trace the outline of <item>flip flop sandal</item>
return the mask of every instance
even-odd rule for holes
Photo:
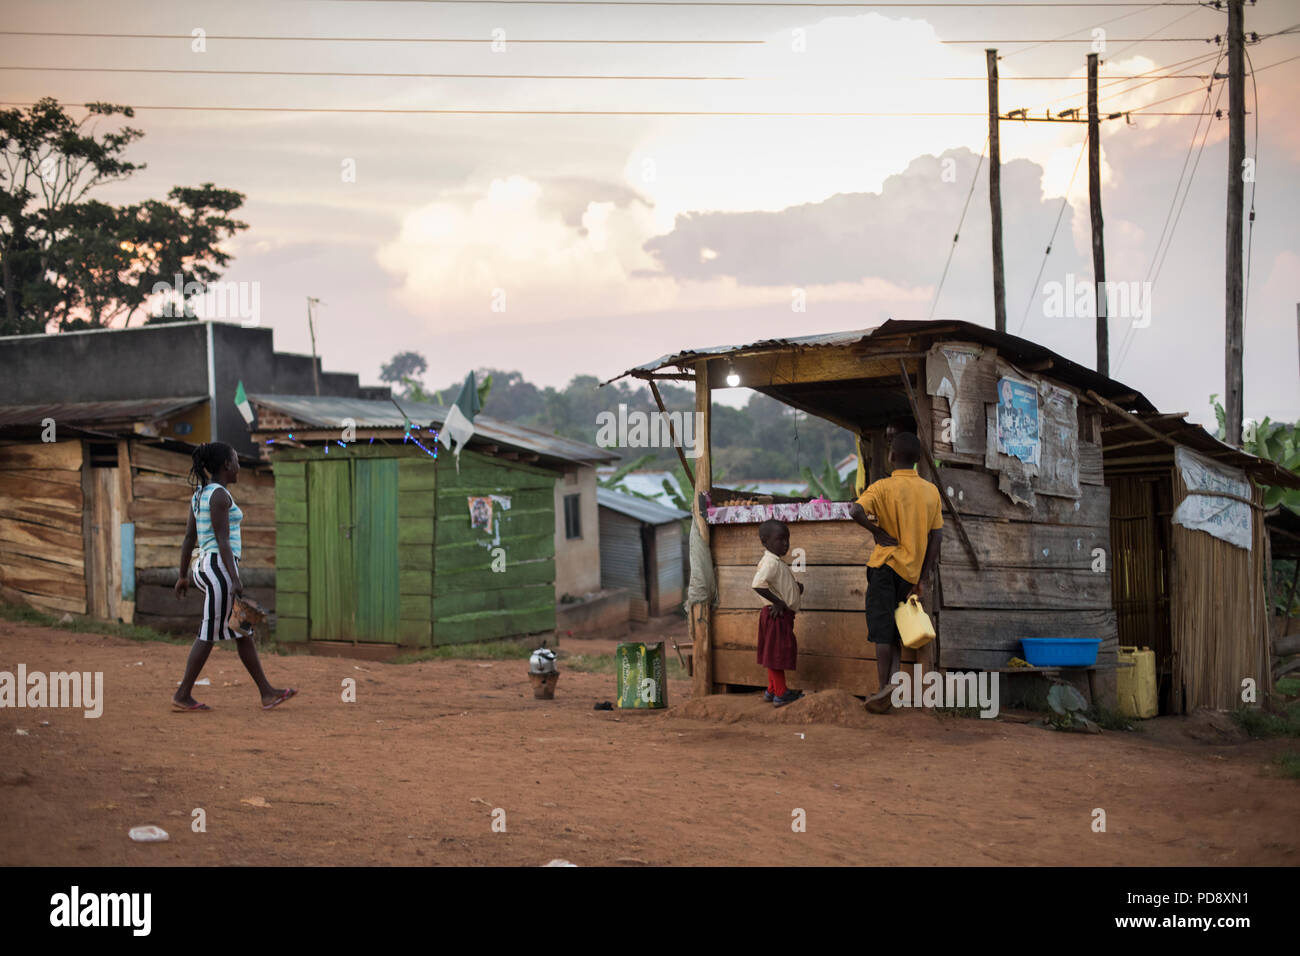
[[[212,709],[207,705],[202,703],[196,702],[192,705],[184,705],[174,701],[172,703],[172,711],[180,713],[199,711],[209,711]]]
[[[269,704],[263,705],[263,710],[269,710],[274,708],[297,694],[296,689],[290,688],[285,690],[282,694]]]

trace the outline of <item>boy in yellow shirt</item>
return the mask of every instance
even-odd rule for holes
[[[923,598],[923,584],[937,560],[941,541],[941,499],[937,488],[914,470],[922,454],[921,442],[913,432],[896,432],[889,450],[890,476],[872,483],[852,507],[851,518],[872,533],[876,544],[867,564],[867,587],[865,607],[869,640],[876,644],[879,690],[866,700],[867,709],[875,713],[886,713],[890,710],[891,679],[901,666],[901,639],[893,616],[897,606],[913,594]]]

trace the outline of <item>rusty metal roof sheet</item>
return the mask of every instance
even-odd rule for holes
[[[343,428],[349,421],[359,429],[401,429],[408,421],[421,427],[441,427],[449,407],[403,400],[389,401],[327,396],[253,394],[248,396],[251,402],[287,416],[303,425],[324,428]],[[480,414],[474,418],[475,439],[535,454],[547,459],[584,464],[593,464],[617,460],[618,454],[588,444]],[[258,433],[283,432],[291,429],[262,426],[259,422]]]
[[[1135,417],[1174,441],[1204,453],[1225,464],[1245,470],[1264,484],[1300,488],[1300,477],[1276,464],[1225,444],[1201,426],[1186,421],[1185,417],[1162,416],[1151,402],[1135,389],[1076,363],[1030,340],[959,320],[906,321],[890,319],[873,328],[806,336],[765,339],[746,344],[687,350],[663,356],[616,376],[604,384],[629,376],[648,379],[655,372],[668,367],[690,367],[697,360],[775,351],[859,347],[867,357],[874,340],[894,346],[900,337],[914,336],[941,337],[990,345],[1013,363],[1051,364],[1048,370],[1038,373],[1118,402]],[[1168,444],[1142,431],[1140,427],[1107,410],[1108,421],[1115,428],[1108,438],[1113,443],[1147,438],[1155,446]],[[780,385],[759,389],[781,400]]]
[[[597,487],[597,504],[647,524],[657,525],[688,518],[690,513],[657,502],[603,487]]]
[[[1025,363],[1052,362],[1048,376],[1085,389],[1092,389],[1105,396],[1133,395],[1125,406],[1153,412],[1155,407],[1140,393],[1126,385],[1076,363],[1030,340],[971,323],[958,320],[911,321],[890,319],[878,326],[864,329],[814,335],[765,339],[745,344],[686,350],[664,356],[629,370],[602,383],[607,384],[627,376],[645,378],[665,367],[686,367],[701,359],[774,351],[861,347],[869,348],[873,339],[883,340],[914,335],[934,336],[949,332],[952,339],[991,345],[1011,361]]]
[[[0,426],[40,426],[45,419],[52,419],[59,425],[90,426],[106,430],[164,418],[207,401],[208,395],[197,396],[88,402],[71,402],[21,405],[0,405]]]

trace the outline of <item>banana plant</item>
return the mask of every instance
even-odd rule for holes
[[[807,494],[815,496],[820,496],[832,501],[852,501],[857,497],[854,493],[853,478],[841,479],[834,463],[827,459],[821,474],[816,474],[807,465],[801,469],[803,477],[808,483]]]
[[[1243,450],[1258,457],[1265,458],[1294,473],[1300,473],[1300,435],[1295,424],[1275,422],[1266,417],[1243,433]],[[1268,509],[1281,505],[1300,515],[1300,489],[1289,489],[1276,486],[1262,486],[1264,491],[1264,507]],[[1214,408],[1218,426],[1217,438],[1224,440],[1226,433],[1226,416],[1217,394],[1211,394],[1210,400]]]

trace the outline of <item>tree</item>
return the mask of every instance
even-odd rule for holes
[[[243,203],[244,195],[206,183],[198,187],[174,187],[167,198],[118,207],[89,198],[88,193],[98,186],[125,179],[145,166],[124,159],[125,150],[144,133],[129,126],[100,133],[95,125],[105,118],[134,116],[131,107],[102,103],[86,104],[86,115],[77,121],[53,98],[44,98],[28,109],[0,110],[0,334],[15,334],[107,325],[124,316],[127,324],[155,293],[155,286],[181,276],[181,293],[216,280],[230,259],[218,243],[248,226],[228,216]]]
[[[412,351],[396,353],[389,362],[381,367],[380,380],[394,386],[401,386],[400,398],[424,402],[429,400],[417,376],[423,375],[427,369],[427,360],[419,353]]]

